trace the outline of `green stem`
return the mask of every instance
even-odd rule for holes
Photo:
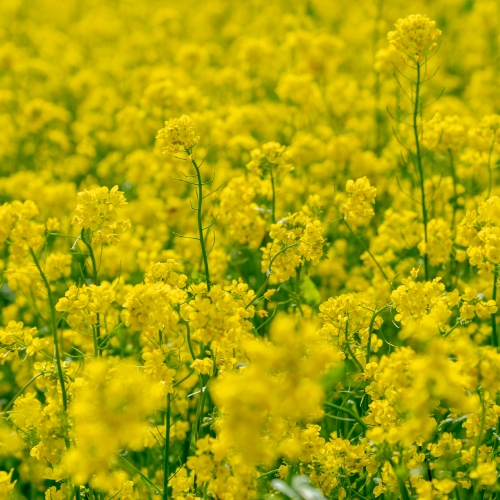
[[[272,222],[276,224],[275,210],[276,200],[276,196],[274,178],[273,172],[272,165],[270,165],[270,175],[272,190]]]
[[[92,279],[94,284],[96,285],[98,284],[97,279],[97,266],[95,256],[91,244],[85,237],[85,228],[82,228],[81,235],[81,239],[83,243],[84,243],[88,250],[92,265]]]
[[[56,364],[59,381],[61,388],[62,403],[63,409],[65,427],[64,432],[64,439],[67,449],[69,449],[70,445],[69,439],[67,435],[67,412],[68,408],[66,388],[65,387],[60,354],[59,344],[57,336],[57,330],[56,313],[54,299],[50,285],[41,267],[37,257],[32,248],[29,248],[30,253],[35,264],[44,283],[47,292],[50,311],[50,321],[52,332],[54,345],[55,355],[54,354]]]
[[[433,479],[431,470],[428,459],[426,454],[424,452],[424,461],[426,466],[427,476],[429,481],[432,482]],[[418,445],[418,449],[419,453],[422,453],[422,447]]]
[[[272,470],[262,474],[254,479],[259,480],[277,472],[278,470],[279,469],[274,469]]]
[[[368,429],[368,425],[357,415],[352,411],[346,408],[336,404],[328,402],[325,402],[324,405],[336,409],[345,413],[349,415],[353,418],[360,424],[363,429]]]
[[[300,264],[297,268],[296,272],[295,289],[295,293],[298,295],[300,292],[301,271],[301,266]]]
[[[457,208],[457,200],[458,196],[457,189],[458,182],[454,165],[454,161],[453,154],[451,149],[448,149],[449,158],[450,162],[450,168],[453,181],[454,200],[453,207],[453,211],[451,227],[452,231],[455,225],[455,219]]]
[[[119,455],[119,459],[123,462],[122,468],[128,471],[132,476],[136,475],[140,476],[144,484],[150,488],[154,492],[155,496],[160,494],[160,489],[144,474],[134,465],[126,459],[123,456]]]
[[[491,167],[491,159],[494,146],[496,139],[494,135],[493,141],[490,148],[488,158],[488,183],[488,190],[487,199],[489,198],[491,193],[493,181],[493,175]]]
[[[492,345],[498,349],[499,345],[498,339],[496,319],[496,313],[491,314],[492,336]],[[494,277],[493,288],[492,298],[496,303],[497,289],[497,279],[496,268],[495,268],[493,273]]]
[[[294,311],[298,306],[300,310],[301,308],[300,285],[301,279],[301,269],[302,265],[298,265],[296,272],[295,285],[295,292],[296,300],[299,304],[294,306]]]
[[[477,439],[476,444],[474,455],[474,460],[473,465],[475,469],[477,466],[478,460],[479,448],[481,444],[483,431],[484,431],[485,419],[485,406],[484,399],[481,394],[480,389],[478,392],[481,404],[482,414],[481,413],[481,418],[480,427]]]
[[[374,101],[374,110],[375,132],[375,153],[377,157],[380,157],[382,146],[382,141],[381,139],[384,116],[380,109],[380,92],[381,88],[380,79],[380,75],[378,71],[374,71],[374,85],[373,89]],[[377,11],[374,26],[372,44],[372,67],[375,67],[375,58],[380,37],[380,21],[382,18],[383,0],[378,0],[377,5]]]
[[[179,385],[190,377],[195,371],[193,368],[185,377],[173,384],[173,387],[175,387]]]
[[[197,358],[194,352],[192,345],[190,332],[190,328],[188,323],[186,323],[187,335],[186,334],[187,340],[187,342],[190,353],[192,357],[192,358],[194,362]]]
[[[94,252],[91,244],[85,237],[85,228],[82,228],[81,235],[81,239],[83,243],[84,243],[88,250],[92,265],[92,280],[94,285],[98,286],[97,270],[97,266]],[[100,354],[100,345],[101,341],[100,330],[100,315],[98,312],[96,315],[97,325],[92,326],[94,345],[94,356],[97,358]]]
[[[187,338],[187,342],[190,353],[193,360],[194,361],[199,358],[195,355],[192,345],[192,342],[190,332],[190,328],[188,323],[184,323],[186,324],[187,333],[186,338]],[[202,388],[204,383],[207,384],[210,377],[206,378],[205,379],[205,375],[199,374]],[[204,348],[203,343],[201,343],[200,348],[200,360],[203,356]]]
[[[352,351],[350,345],[348,338],[348,320],[346,323],[345,335],[346,341],[346,346],[348,351],[354,362],[360,370],[361,373],[365,372],[364,371],[363,367]]]
[[[34,376],[30,381],[26,383],[14,397],[3,409],[3,413],[7,412],[13,405],[19,396],[35,381],[46,372],[44,371],[43,371]]]
[[[271,271],[272,265],[277,257],[283,253],[287,250],[294,247],[298,247],[300,244],[293,244],[285,247],[275,254],[270,261],[268,268],[266,272],[266,278],[263,284],[257,293],[254,297],[245,307],[245,309],[249,308],[261,295],[265,291],[271,275]]]
[[[205,243],[203,231],[202,211],[203,193],[203,185],[201,177],[200,169],[197,163],[193,158],[191,161],[196,171],[197,181],[198,194],[197,217],[198,230],[199,234],[199,238],[203,260],[204,262],[207,290],[210,291],[211,287],[208,260]],[[187,153],[191,154],[190,151]]]
[[[366,363],[370,362],[369,361],[371,350],[371,339],[376,318],[386,310],[389,308],[389,305],[386,305],[381,308],[380,309],[375,311],[370,321],[368,329],[368,339],[367,346]]]
[[[194,445],[198,439],[202,422],[201,422],[204,411],[205,403],[205,397],[207,389],[207,386],[203,387],[203,384],[201,384],[200,395],[198,403],[198,406],[196,414],[196,419],[194,423],[193,429],[194,433]]]
[[[417,78],[415,90],[415,102],[413,116],[413,126],[416,148],[416,160],[420,183],[421,197],[424,231],[424,240],[427,247],[428,237],[427,227],[428,225],[428,217],[426,205],[424,180],[424,176],[419,136],[418,121],[420,102],[421,76],[421,67],[420,62],[417,62]],[[427,249],[426,247],[426,252],[424,256],[425,280],[429,280],[428,258]]]
[[[379,263],[368,247],[363,241],[354,231],[350,225],[345,217],[344,216],[343,220],[345,224],[350,231],[356,238],[361,244],[365,250],[369,255],[380,271],[383,276],[389,284],[391,288],[392,289],[393,289],[393,285],[391,281],[389,279]]]
[[[460,323],[458,320],[449,330],[442,334],[443,338],[445,338],[451,333],[458,327],[462,325]]]
[[[391,465],[396,476],[399,484],[400,490],[403,500],[410,500],[410,497],[408,493],[404,479],[396,472],[396,467],[392,458],[387,459]]]
[[[169,468],[169,459],[170,449],[169,451],[170,443],[170,427],[171,405],[171,401],[170,392],[167,395],[166,420],[166,424],[164,456],[164,471],[163,494],[163,500],[168,500],[168,492]]]

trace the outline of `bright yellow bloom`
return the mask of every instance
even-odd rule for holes
[[[181,147],[185,149],[189,149],[198,142],[198,138],[195,136],[193,122],[190,117],[186,115],[183,115],[179,118],[173,118],[165,122],[165,127],[158,131],[156,139],[163,141],[163,151],[165,154],[172,153],[176,153],[180,151]]]
[[[431,52],[435,51],[437,47],[436,40],[441,36],[442,32],[434,26],[437,24],[424,15],[416,14],[398,20],[395,25],[396,30],[388,33],[387,37],[391,44],[399,51],[413,58],[415,61],[420,62]]]
[[[114,186],[110,191],[107,187],[98,188],[90,191],[86,190],[78,193],[78,203],[72,223],[78,225],[84,229],[89,229],[92,233],[92,244],[97,245],[103,243],[114,245],[118,243],[118,234],[123,232],[130,227],[130,221],[127,219],[119,219],[119,210],[126,205],[126,201],[122,191],[118,191],[118,186]]]

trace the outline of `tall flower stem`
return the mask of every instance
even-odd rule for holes
[[[454,196],[452,222],[451,229],[455,228],[455,218],[457,210],[458,197],[458,193],[457,188],[458,182],[455,169],[453,153],[451,149],[448,149],[448,153],[450,162],[450,169],[452,177],[453,182],[453,186]]]
[[[489,150],[488,159],[488,188],[487,199],[490,197],[493,184],[493,174],[491,166],[491,160],[494,146],[496,138],[494,136],[491,146]]]
[[[348,335],[348,326],[349,322],[347,320],[346,325],[345,332],[346,346],[347,350],[353,361],[359,369],[361,373],[365,372],[363,367],[355,355],[352,351],[349,340]]]
[[[94,285],[98,286],[97,270],[97,266],[94,252],[91,243],[86,238],[85,232],[85,228],[82,228],[81,235],[81,239],[87,248],[89,252],[89,256],[91,260],[92,268],[92,280]],[[100,354],[100,344],[101,340],[100,335],[100,314],[97,312],[96,317],[97,324],[92,327],[94,340],[94,356],[97,358]]]
[[[60,385],[64,419],[64,439],[67,449],[69,449],[70,444],[67,432],[67,425],[68,421],[67,417],[68,403],[61,360],[59,344],[57,336],[57,326],[55,304],[51,288],[47,278],[40,265],[38,258],[31,247],[29,251],[46,289],[50,311],[50,322],[53,338],[55,355],[54,357]]]
[[[391,281],[386,274],[380,264],[364,242],[354,231],[351,226],[348,222],[344,216],[343,220],[346,226],[354,237],[359,241],[365,250],[371,258],[381,273],[392,289],[393,289],[393,285]]]
[[[416,62],[417,74],[417,78],[415,88],[415,98],[413,116],[413,127],[416,151],[415,154],[415,165],[418,171],[420,185],[422,210],[424,229],[424,238],[425,244],[427,247],[428,237],[427,227],[428,225],[428,217],[426,205],[424,178],[424,174],[422,162],[422,157],[420,143],[418,123],[418,117],[420,113],[420,101],[421,79],[421,62]],[[428,256],[426,251],[424,258],[425,280],[429,280],[429,271]]]
[[[300,246],[297,244],[293,244],[283,248],[272,257],[269,264],[268,268],[266,272],[266,278],[262,286],[259,290],[254,296],[252,300],[247,304],[246,303],[245,309],[247,309],[257,301],[258,299],[265,291],[271,275],[271,270],[273,262],[275,261],[277,257],[291,248]]]
[[[203,183],[201,177],[200,169],[195,159],[193,157],[191,161],[196,172],[197,182],[197,192],[198,196],[197,205],[197,221],[199,236],[200,245],[204,264],[206,281],[208,292],[211,288],[208,260],[203,230],[202,210],[203,202]],[[187,152],[191,155],[190,151]]]
[[[82,228],[81,235],[81,239],[87,248],[89,252],[89,256],[91,260],[92,266],[92,280],[95,285],[98,285],[97,278],[97,266],[95,256],[91,244],[86,238],[85,232],[85,228]]]
[[[12,399],[3,409],[3,413],[6,413],[14,404],[18,397],[20,397],[25,390],[34,382],[41,376],[45,374],[46,372],[47,371],[42,371],[30,379],[20,390]]]
[[[272,165],[270,165],[270,175],[272,191],[272,222],[276,224],[276,192],[273,172]]]
[[[370,357],[371,353],[371,338],[373,333],[373,329],[375,324],[376,318],[385,311],[390,308],[390,305],[386,305],[381,308],[375,311],[374,312],[370,321],[368,329],[368,338],[367,345],[366,360],[366,364],[370,363],[369,362]]]
[[[377,317],[387,310],[392,306],[388,304],[379,309],[374,311],[370,320],[368,328],[368,336],[365,363],[365,367],[369,363],[370,359],[371,351],[371,342],[374,328]],[[370,396],[366,393],[363,399],[362,404],[362,408],[364,411],[368,411],[369,403]]]
[[[496,313],[491,314],[492,337],[492,345],[498,349],[499,345],[498,339],[496,319]],[[496,301],[497,291],[497,269],[495,268],[493,273],[494,277],[493,286],[492,299]]]
[[[478,463],[479,451],[483,437],[483,433],[485,424],[485,411],[484,393],[483,395],[480,388],[478,394],[480,400],[481,406],[481,418],[479,432],[477,437],[475,449],[474,454],[474,458],[473,465],[475,469]]]
[[[382,127],[384,124],[384,114],[380,108],[380,98],[381,90],[380,73],[375,70],[374,73],[374,84],[373,88],[374,102],[375,141],[375,154],[380,157],[382,146]],[[373,32],[372,47],[372,60],[373,67],[375,67],[376,53],[380,38],[380,22],[382,18],[383,4],[385,0],[378,0]]]
[[[389,463],[390,463],[397,478],[401,495],[402,499],[405,500],[410,500],[410,497],[404,480],[397,471],[396,466],[392,458],[389,458]]]
[[[165,435],[164,456],[164,470],[163,493],[163,500],[168,500],[168,483],[170,471],[169,460],[170,448],[170,428],[171,406],[171,398],[169,392],[166,399],[167,403],[166,408],[166,415],[165,419],[166,425]]]

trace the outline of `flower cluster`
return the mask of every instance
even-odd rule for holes
[[[317,264],[323,254],[324,239],[323,234],[323,228],[321,222],[312,218],[302,211],[291,215],[272,225],[269,234],[273,241],[263,248],[262,271],[270,277],[270,283],[279,283],[287,281],[296,274],[296,268],[309,261],[313,264]]]
[[[367,177],[363,177],[354,181],[349,179],[346,184],[346,189],[347,199],[341,205],[341,210],[345,219],[349,222],[356,226],[363,224],[367,224],[374,214],[374,211],[372,206],[375,202],[377,191],[375,187],[371,186]]]
[[[35,203],[29,200],[23,203],[17,200],[12,203],[6,203],[0,207],[0,219],[2,223],[2,228],[0,231],[0,243],[4,243],[8,238],[11,243],[9,250],[11,254],[11,261],[15,263],[20,263],[27,254],[32,250],[36,250],[43,244],[43,238],[46,228],[44,225],[33,220],[39,213],[39,209]]]
[[[192,286],[190,291],[194,296],[190,301],[182,304],[180,310],[181,316],[188,324],[192,332],[192,338],[198,341],[208,343],[213,342],[223,350],[232,348],[248,335],[251,328],[250,320],[254,314],[254,308],[250,305],[254,292],[248,289],[248,285],[235,282],[226,288],[215,284],[209,292],[204,285],[198,287]]]
[[[276,173],[282,175],[290,172],[295,168],[289,163],[291,155],[285,146],[275,142],[269,142],[264,144],[261,149],[253,149],[250,154],[252,159],[247,165],[247,169],[251,172],[259,176],[262,176],[265,170],[270,170],[275,169]]]
[[[459,242],[463,245],[467,247],[467,256],[471,265],[478,267],[479,273],[490,273],[494,271],[495,267],[500,261],[500,197],[494,196],[480,203],[477,210],[468,211],[459,226],[458,231]]]
[[[122,315],[125,325],[134,330],[153,333],[165,329],[171,329],[175,327],[179,320],[179,316],[174,307],[182,303],[186,300],[187,296],[186,292],[179,287],[169,285],[160,281],[155,283],[146,283],[135,285],[125,297],[124,308]]]
[[[78,225],[84,229],[89,229],[92,233],[92,245],[97,245],[103,243],[113,245],[118,243],[118,234],[123,232],[130,227],[130,221],[127,219],[119,219],[119,212],[126,203],[123,192],[119,191],[118,186],[114,186],[110,191],[107,187],[98,188],[90,191],[86,190],[78,193],[78,203],[72,223]]]
[[[423,240],[417,245],[421,255],[428,255],[430,264],[433,266],[446,263],[449,259],[453,244],[452,237],[452,232],[448,223],[442,219],[431,219],[428,224],[427,228],[428,234],[427,241]]]
[[[195,135],[194,128],[192,119],[188,115],[183,115],[179,118],[173,118],[165,122],[165,127],[158,131],[156,139],[163,142],[163,152],[166,154],[179,152],[181,147],[185,150],[189,150],[193,145],[197,144],[199,139]]]
[[[395,26],[397,30],[389,32],[387,37],[390,43],[399,51],[411,57],[418,63],[422,62],[429,52],[435,51],[437,47],[437,39],[441,36],[442,32],[436,28],[436,22],[431,20],[425,15],[416,14],[398,20]]]
[[[499,324],[500,226],[500,100],[498,90],[498,1],[426,2],[428,12],[399,19],[387,38],[383,32],[408,6],[401,1],[228,2],[223,0],[171,2],[91,2],[39,0],[0,3],[0,500],[255,500],[289,498],[298,500],[397,499],[408,500],[495,499],[499,492],[500,358]],[[440,26],[446,38],[439,52]]]
[[[427,314],[432,314],[436,317],[437,321],[445,321],[452,315],[449,309],[457,304],[459,299],[458,291],[448,294],[445,293],[445,285],[441,282],[441,278],[436,278],[430,282],[424,282],[414,281],[412,276],[401,280],[402,284],[395,290],[391,293],[392,306],[396,309],[397,313],[395,317],[395,321],[400,321],[403,325],[412,319],[418,322],[422,320]]]
[[[61,464],[64,476],[71,474],[77,484],[85,483],[95,473],[95,486],[103,488],[109,480],[102,471],[106,470],[109,460],[115,459],[116,454],[124,445],[136,451],[143,448],[142,436],[147,430],[146,416],[153,413],[161,400],[158,386],[152,384],[133,366],[122,365],[114,367],[96,363],[89,366],[84,377],[78,380],[77,399],[71,409],[75,424],[74,439],[79,445],[68,451]]]
[[[66,321],[74,330],[82,332],[88,332],[99,323],[99,314],[106,316],[111,304],[115,299],[115,292],[110,288],[109,284],[99,286],[93,284],[80,287],[73,285],[66,292],[64,297],[60,298],[55,307],[57,311],[63,312],[67,312]]]
[[[428,149],[432,149],[437,153],[450,153],[457,154],[466,139],[466,130],[463,122],[459,115],[449,115],[443,116],[438,112],[425,124],[424,131],[424,143]]]
[[[38,352],[49,347],[50,343],[46,338],[35,336],[39,333],[36,328],[24,328],[23,322],[10,321],[4,329],[0,329],[0,365],[19,357],[19,353],[26,352],[27,355],[32,356]]]

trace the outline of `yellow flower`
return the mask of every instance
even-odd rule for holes
[[[495,461],[492,461],[479,464],[469,475],[470,479],[478,479],[481,486],[491,486],[497,483],[498,479],[497,469],[497,465]]]
[[[8,498],[13,490],[17,481],[10,482],[13,474],[13,469],[8,473],[5,471],[0,471],[0,499],[4,500]]]
[[[97,188],[89,191],[87,190],[78,193],[78,203],[72,223],[77,225],[92,232],[92,244],[97,245],[103,243],[114,245],[118,244],[118,239],[117,234],[123,232],[130,227],[130,221],[127,219],[119,219],[119,210],[127,204],[123,192],[118,191],[118,186],[115,186],[110,190],[106,187]]]
[[[442,32],[435,27],[435,21],[431,21],[426,15],[415,14],[398,20],[395,25],[396,30],[388,33],[387,37],[390,43],[399,51],[413,58],[416,62],[422,62],[429,52],[433,52],[437,47],[436,40],[441,36]]]
[[[373,217],[374,213],[373,209],[371,205],[375,203],[375,199],[377,192],[376,188],[370,185],[370,183],[366,176],[355,180],[348,180],[346,186],[347,200],[341,204],[341,209],[345,219],[355,226],[365,224],[369,219]]]
[[[199,373],[202,374],[210,375],[212,374],[213,366],[213,360],[210,358],[205,358],[201,359],[196,359],[190,366]]]
[[[158,131],[156,139],[163,141],[163,151],[165,154],[172,153],[176,153],[180,151],[181,147],[186,150],[189,149],[199,141],[195,136],[193,122],[190,117],[186,115],[183,115],[179,118],[173,118],[165,122],[165,127]]]

